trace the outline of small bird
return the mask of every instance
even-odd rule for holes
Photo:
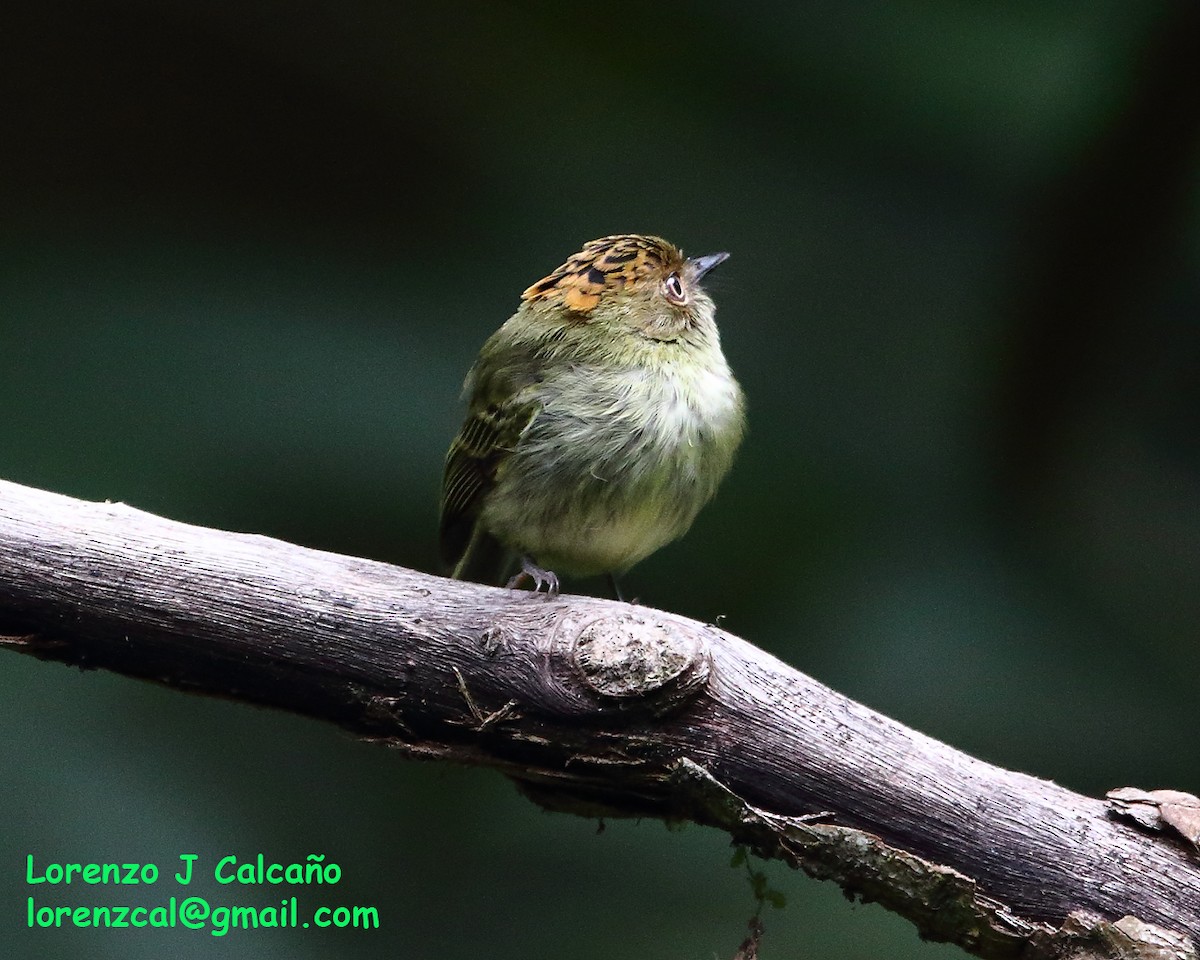
[[[684,535],[729,470],[744,431],[744,400],[720,347],[714,304],[700,284],[705,275],[730,256],[724,252],[686,259],[677,247],[658,237],[626,234],[592,240],[554,271],[525,290],[516,313],[486,341],[463,386],[469,414],[447,453],[441,503],[440,542],[443,559],[454,577],[499,585],[519,558],[520,571],[506,583],[513,588],[530,579],[536,591],[559,592],[559,574],[582,576],[607,574],[619,599],[616,577],[660,547]]]

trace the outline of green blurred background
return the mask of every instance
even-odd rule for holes
[[[460,419],[459,384],[480,343],[515,307],[520,291],[593,236],[629,231],[660,233],[692,252],[732,251],[713,284],[726,350],[750,398],[750,433],[732,476],[688,537],[636,567],[625,584],[646,603],[722,624],[855,699],[976,755],[1095,795],[1117,786],[1200,788],[1194,687],[1200,666],[1200,162],[1200,6],[1190,2],[818,2],[566,5],[556,3],[48,2],[0,13],[0,477],[81,497],[119,500],[175,518],[433,570],[441,456]],[[16,957],[652,957],[688,959],[732,955],[754,903],[718,832],[543,815],[497,774],[409,762],[308,720],[5,655],[0,663],[5,815],[0,832],[0,938]],[[205,933],[25,929],[24,861],[156,861],[166,874],[179,854],[259,853],[285,861],[321,852],[344,869],[336,889],[301,888],[301,901],[377,905],[379,931]],[[768,914],[764,957],[952,957],[957,950],[921,943],[910,925],[774,864],[767,873],[790,903]],[[36,890],[39,902],[158,902],[173,891],[157,887]],[[231,902],[273,903],[276,890],[214,891]]]

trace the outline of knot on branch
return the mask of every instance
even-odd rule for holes
[[[655,715],[662,715],[685,703],[708,683],[710,663],[704,638],[672,618],[659,614],[637,611],[606,615],[583,622],[569,614],[559,626],[559,642],[564,644],[571,667],[587,691],[599,701],[601,708],[612,707],[622,711],[642,711]]]

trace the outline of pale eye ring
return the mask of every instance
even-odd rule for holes
[[[681,279],[678,273],[671,273],[665,280],[663,284],[664,293],[667,299],[675,303],[682,304],[686,302],[686,296]]]

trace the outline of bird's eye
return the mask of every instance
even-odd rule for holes
[[[663,286],[664,292],[668,300],[678,304],[682,304],[686,302],[686,296],[680,276],[676,273],[672,273],[666,279]]]

